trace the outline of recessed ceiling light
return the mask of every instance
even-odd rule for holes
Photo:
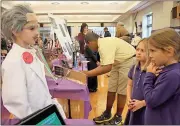
[[[61,3],[58,2],[53,2],[50,4],[57,5]]]
[[[87,2],[81,2],[81,4],[86,5],[90,3]]]
[[[119,3],[116,2],[111,2],[113,3],[109,3],[114,5]]]

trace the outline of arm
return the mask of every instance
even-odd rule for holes
[[[32,111],[28,102],[27,89],[26,82],[26,78],[24,70],[22,67],[22,65],[23,65],[21,61],[16,61],[18,62],[5,62],[7,63],[5,68],[2,68],[2,77],[3,81],[2,88],[2,95],[3,103],[5,107],[7,110],[18,118],[21,119],[27,116],[32,113]]]
[[[128,79],[127,90],[127,97],[128,103],[131,98],[132,92],[133,81],[130,79]]]
[[[162,104],[168,100],[174,95],[176,91],[179,87],[180,77],[178,74],[174,73],[169,73],[161,77],[161,79],[155,84],[156,86],[154,87],[154,83],[156,78],[155,74],[148,72],[145,77],[144,82],[144,95],[147,106],[153,108],[157,107]]]
[[[131,98],[132,92],[133,82],[133,78],[135,73],[134,68],[135,70],[135,65],[133,65],[129,71],[128,75],[128,79],[127,90],[127,100],[130,100]]]
[[[100,66],[90,71],[82,71],[89,77],[90,77],[104,74],[110,72],[112,67],[112,64],[107,65],[101,66]]]

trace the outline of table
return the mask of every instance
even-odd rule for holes
[[[62,66],[61,60],[64,60],[64,57],[57,59],[55,59],[52,61],[53,67],[56,66]],[[78,71],[87,70],[87,62],[84,63],[83,61],[82,66],[78,66],[78,67],[72,69]],[[84,113],[84,118],[88,118],[87,111],[89,110],[87,110],[89,105],[88,104],[87,102],[84,102],[84,110],[85,108]],[[71,115],[70,103],[70,99],[68,99],[68,104],[69,116],[70,120],[72,118]],[[81,95],[77,95],[76,93],[77,97],[74,99],[77,100],[84,100],[82,99],[81,98],[83,94]],[[86,88],[86,91],[84,89],[84,93],[85,92],[88,92],[88,97],[89,99],[89,91],[87,87],[88,86],[83,85],[86,86],[82,88]],[[66,96],[69,96],[68,95],[68,94],[70,91],[69,89],[69,92],[67,92]],[[78,89],[73,89],[75,91],[76,90],[77,93],[78,91]],[[73,96],[74,98],[74,94],[72,94]],[[64,97],[66,98],[68,98],[66,97]],[[77,86],[77,83],[76,84]]]
[[[48,86],[51,94],[53,98],[63,98],[75,100],[83,100],[84,102],[84,118],[87,119],[90,111],[91,111],[91,108],[89,96],[89,91],[86,85],[82,85],[77,83],[70,80],[64,79],[66,78],[61,78],[57,80],[58,84],[57,86],[56,82],[51,78],[49,78],[47,77]]]

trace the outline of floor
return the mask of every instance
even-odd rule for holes
[[[95,93],[90,93],[90,101],[92,108],[91,112],[89,114],[89,119],[91,119],[91,120],[95,117],[99,116],[105,110],[106,104],[107,91],[108,85],[108,79],[107,75],[100,75],[102,76],[98,76],[98,91]],[[76,119],[77,118],[83,118],[84,114],[83,102],[81,101],[77,101],[71,100],[71,108],[72,118]],[[65,112],[68,117],[68,115],[67,100],[64,99],[62,100],[63,99],[59,100],[63,106]],[[125,106],[125,107],[122,114],[123,119],[125,118],[127,111],[127,106]],[[116,110],[116,102],[115,100],[114,106],[112,110],[112,114],[114,114]]]

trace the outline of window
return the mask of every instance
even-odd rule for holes
[[[104,27],[93,27],[89,26],[88,29],[90,29],[95,33],[103,37],[104,35]],[[109,32],[110,32],[112,37],[116,36],[115,35],[115,29],[116,31],[115,27],[107,27]]]
[[[147,36],[148,38],[151,34],[152,28],[152,14],[148,14],[147,17]]]
[[[152,18],[153,15],[152,12],[149,13],[143,16],[142,27],[142,38],[145,38],[150,36],[152,31],[152,27],[153,19],[152,21],[153,16]]]

